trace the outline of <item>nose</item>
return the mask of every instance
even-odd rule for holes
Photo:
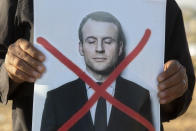
[[[96,48],[96,52],[101,53],[103,53],[105,51],[103,45],[102,41],[100,39],[97,43]]]

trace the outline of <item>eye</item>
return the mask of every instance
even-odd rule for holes
[[[86,41],[87,43],[92,44],[96,43],[96,39],[92,38],[88,38]]]
[[[113,39],[109,38],[107,38],[102,41],[107,44],[111,44],[113,41]]]

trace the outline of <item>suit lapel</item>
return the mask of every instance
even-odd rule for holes
[[[122,115],[123,113],[118,109],[116,107],[112,106],[111,114],[110,117],[108,125],[108,131],[117,130],[120,128],[119,125],[121,123],[125,123],[125,119],[122,119],[123,115]],[[127,103],[124,98],[130,99],[129,98],[131,97],[129,96],[125,96],[126,92],[124,92],[128,90],[126,90],[126,86],[125,85],[121,83],[121,77],[120,77],[116,80],[115,91],[114,98],[126,105],[127,105]],[[119,122],[119,118],[121,118],[120,120]]]
[[[129,81],[129,82],[121,77],[118,77],[117,82],[116,80],[116,85],[114,97],[116,99],[127,106],[133,109],[134,111],[139,112],[140,109],[142,105],[142,103],[138,103],[138,95],[136,94],[141,93],[136,91],[138,90],[135,90],[135,84]],[[129,124],[137,125],[138,123],[133,119],[128,116],[124,113],[122,112],[118,109],[113,106],[112,107],[109,123],[108,126],[108,131],[118,131],[120,130],[127,131],[135,129],[140,129],[138,128],[133,128],[135,127]],[[131,87],[134,86],[134,88]],[[136,87],[139,88],[141,87]],[[142,100],[144,99],[143,97]],[[140,97],[142,97],[141,95]],[[141,98],[140,99],[141,101]]]
[[[79,83],[80,87],[79,87],[80,89],[79,90],[77,89],[78,87],[75,88],[75,91],[73,91],[74,93],[76,98],[73,103],[76,105],[77,105],[77,107],[73,106],[74,109],[75,107],[74,111],[76,108],[78,112],[84,105],[88,100],[86,88],[85,83],[80,79],[79,78]],[[92,131],[93,131],[93,127],[94,129],[91,115],[89,110],[76,124],[76,125],[73,126],[73,130],[75,130],[77,127],[77,130]]]

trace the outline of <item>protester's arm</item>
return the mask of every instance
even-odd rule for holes
[[[7,99],[9,99],[15,96],[17,96],[17,94],[15,94],[24,82],[33,82],[38,78],[40,77],[44,70],[43,64],[42,63],[44,59],[44,58],[43,54],[33,47],[33,45],[27,41],[25,41],[31,39],[31,28],[33,28],[33,24],[28,16],[33,15],[31,14],[24,16],[21,11],[20,13],[21,10],[16,8],[20,8],[20,4],[18,7],[18,1],[10,0],[1,0],[0,3],[0,102],[5,103],[7,103]],[[40,54],[42,58],[40,60]],[[20,38],[24,38],[25,39],[20,39]],[[34,73],[34,72],[38,72],[39,73]]]
[[[3,65],[3,61],[4,63],[3,59],[0,59],[0,102],[3,102],[1,103],[6,104],[7,103],[7,99],[9,88],[9,78],[7,73]]]
[[[23,39],[19,39],[13,44],[9,46],[5,59],[6,60],[2,60],[3,65],[2,63],[0,70],[0,76],[1,82],[0,86],[1,100],[5,105],[7,102],[8,97],[13,94],[16,89],[19,88],[19,85],[25,82],[29,82],[31,83],[33,82],[41,76],[45,69],[45,68],[42,63],[45,59],[44,55],[31,44],[27,41]]]
[[[13,36],[11,32],[13,32],[14,28],[13,20],[14,18],[14,12],[16,4],[16,2],[14,1],[5,0],[1,0],[0,3],[0,102],[4,103],[5,105],[7,102],[7,101],[9,90],[10,92],[12,88],[11,87],[12,86],[9,80],[9,78],[6,70],[4,67],[4,62],[5,56],[7,52],[7,47],[9,46],[8,44],[13,40]],[[8,89],[10,88],[10,90]]]
[[[25,82],[35,82],[36,79],[39,78],[44,71],[45,69],[42,63],[43,62],[45,58],[44,55],[31,44],[27,41],[23,39],[19,39],[13,44],[9,46],[8,51],[6,55],[5,62],[5,67],[8,73],[8,75],[12,80],[13,81],[19,84]]]
[[[192,97],[195,81],[194,71],[190,55],[188,48],[182,15],[181,11],[174,0],[168,0],[167,7],[166,33],[165,59],[165,67],[164,72],[160,74],[158,78],[159,84],[158,86],[159,90],[158,96],[160,97],[161,109],[161,115],[162,121],[168,121],[177,117],[185,112],[190,104]]]
[[[160,97],[161,109],[161,113],[162,121],[167,121],[171,119],[173,119],[185,112],[191,100],[192,95],[191,97],[190,91],[188,87],[188,80],[185,68],[177,61],[175,60],[169,60],[165,65],[165,67],[164,72],[161,73],[158,78],[159,84],[158,86],[159,90],[158,96]]]

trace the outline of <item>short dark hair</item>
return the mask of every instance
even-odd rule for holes
[[[125,36],[120,23],[118,19],[111,14],[107,12],[99,11],[95,12],[89,14],[85,17],[83,19],[80,24],[80,26],[78,32],[80,43],[83,43],[83,36],[82,31],[83,27],[85,24],[89,19],[101,22],[107,22],[112,23],[117,26],[118,30],[118,42],[123,42],[123,51],[121,55],[122,56],[119,56],[117,64],[119,64],[124,58],[126,54],[125,52],[126,42]]]
[[[123,31],[120,23],[116,17],[115,17],[111,14],[107,12],[99,11],[98,12],[94,12],[89,14],[85,17],[83,19],[80,24],[79,31],[78,30],[79,39],[82,44],[83,40],[83,36],[82,31],[83,27],[85,24],[89,19],[102,22],[107,22],[112,23],[117,26],[118,30],[118,42],[122,41],[125,45],[125,39]]]

